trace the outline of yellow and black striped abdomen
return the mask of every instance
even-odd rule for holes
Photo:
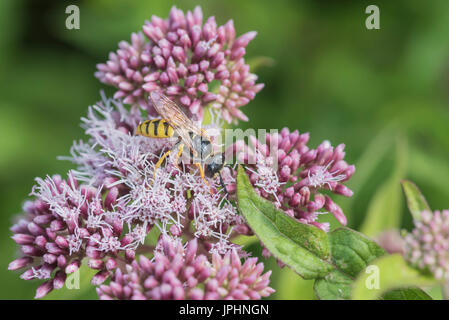
[[[155,119],[151,120],[146,120],[140,123],[137,127],[136,134],[152,138],[168,138],[173,136],[174,132],[173,128],[170,125],[165,119]]]

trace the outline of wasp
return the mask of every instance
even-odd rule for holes
[[[162,118],[142,121],[136,128],[136,134],[152,138],[170,138],[177,134],[179,139],[172,149],[163,154],[156,164],[153,176],[153,180],[157,170],[162,164],[165,158],[173,152],[176,152],[176,156],[175,165],[186,147],[189,149],[191,159],[193,159],[193,164],[198,167],[201,177],[208,187],[209,184],[205,177],[213,178],[218,175],[224,191],[227,195],[227,190],[222,177],[221,172],[224,167],[224,153],[213,153],[213,145],[211,140],[205,131],[197,126],[181,109],[178,105],[160,92],[152,91],[150,94],[150,98],[155,109]]]

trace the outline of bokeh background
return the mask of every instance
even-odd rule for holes
[[[409,178],[419,185],[434,209],[449,208],[449,43],[448,38],[449,2],[434,0],[430,3],[417,0],[391,1],[375,1],[380,9],[381,30],[366,30],[365,25],[365,7],[373,2],[355,1],[317,1],[203,0],[159,1],[91,0],[87,1],[1,0],[0,5],[0,242],[0,299],[27,299],[33,297],[37,283],[20,280],[18,274],[7,271],[7,265],[16,255],[16,246],[10,238],[9,228],[34,183],[34,177],[57,173],[64,175],[71,167],[70,163],[55,159],[60,155],[67,155],[73,140],[84,138],[79,119],[85,115],[88,106],[99,100],[99,91],[106,88],[94,78],[95,64],[104,61],[120,40],[128,40],[131,32],[139,30],[144,21],[154,14],[165,18],[172,4],[186,11],[201,4],[205,16],[215,15],[218,23],[222,24],[232,17],[239,35],[252,29],[259,32],[248,48],[248,57],[260,62],[256,71],[266,87],[244,110],[251,120],[244,127],[263,128],[289,128],[311,133],[311,144],[315,146],[326,139],[335,144],[346,143],[347,162],[356,164],[357,170],[349,185],[356,192],[352,199],[336,199],[348,215],[349,225],[374,237],[384,230],[395,228],[410,229],[411,223],[399,185],[400,179]],[[287,269],[280,270],[273,260],[264,260],[274,271],[272,284],[277,291],[273,298],[288,299],[314,299],[312,282],[302,280]],[[65,25],[65,7],[70,4],[79,4],[81,15],[81,30],[66,30]],[[82,290],[61,296],[51,294],[49,298],[93,298],[96,293],[82,282]],[[249,247],[258,255],[257,245]]]

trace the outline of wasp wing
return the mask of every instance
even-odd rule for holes
[[[181,138],[183,142],[188,146],[190,150],[196,154],[196,151],[193,146],[192,140],[190,136],[190,131],[198,135],[205,136],[204,131],[193,122],[181,109],[178,105],[160,92],[152,91],[150,94],[150,98],[155,109],[174,129]]]

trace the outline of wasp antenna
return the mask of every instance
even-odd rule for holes
[[[221,172],[218,172],[219,177],[220,181],[220,183],[226,195],[226,198],[229,198],[229,194],[228,192],[225,184],[222,177]]]
[[[234,175],[234,169],[232,164],[225,164],[224,167],[228,167],[231,171],[231,174]]]

